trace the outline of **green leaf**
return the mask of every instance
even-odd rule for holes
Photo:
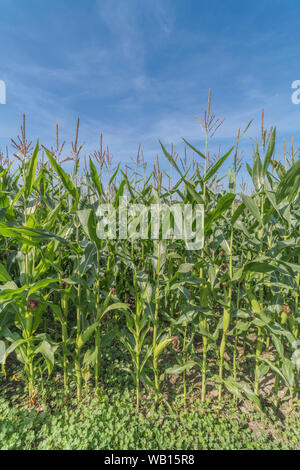
[[[276,200],[279,202],[283,200],[285,198],[292,195],[293,194],[294,184],[297,178],[300,174],[300,159],[298,159],[283,177],[280,182],[277,189],[276,194]],[[298,186],[298,190],[299,192],[299,188]]]
[[[242,383],[241,386],[241,387],[243,390],[248,399],[261,411],[262,410],[262,406],[259,398],[247,385]]]
[[[231,206],[231,205],[235,198],[235,194],[231,193],[228,193],[220,198],[218,201],[216,208],[214,209],[206,215],[205,219],[205,223],[204,225],[205,231],[209,231],[214,221],[218,220],[226,210],[228,210]]]
[[[243,194],[242,197],[243,202],[249,211],[260,224],[262,224],[262,220],[260,214],[259,209],[255,201],[252,197]]]
[[[162,148],[164,154],[170,163],[176,170],[180,175],[186,186],[187,190],[193,199],[193,200],[199,204],[203,204],[203,200],[201,196],[196,191],[194,186],[184,177],[182,173],[174,159],[167,151],[161,142],[160,140],[159,142]]]
[[[39,142],[37,142],[34,152],[28,163],[28,168],[25,175],[24,189],[24,193],[25,199],[28,199],[29,195],[31,194],[35,179],[38,160],[39,148]]]
[[[1,287],[0,294],[0,301],[14,300],[12,299],[16,298],[20,298],[20,294],[21,294],[25,291],[27,287],[26,285],[19,288],[13,283],[9,283]],[[10,286],[9,284],[14,284],[14,286]]]
[[[167,346],[172,342],[172,338],[170,338],[162,341],[157,345],[155,346],[154,351],[154,355],[157,359],[158,358]]]
[[[242,396],[240,383],[236,382],[233,378],[229,377],[227,379],[223,380],[223,382],[225,385],[225,386],[230,393],[240,399],[244,398]]]
[[[276,267],[270,264],[261,262],[249,262],[244,265],[244,272],[251,271],[249,272],[266,273],[271,272],[275,270],[277,268]]]
[[[255,188],[257,192],[261,191],[264,185],[264,180],[263,169],[258,149],[256,149],[254,155],[254,159],[252,173],[252,180]]]
[[[232,147],[229,151],[216,162],[208,171],[205,178],[204,179],[205,182],[209,181],[217,172],[218,170],[223,164],[229,156],[231,153],[234,147]]]
[[[109,186],[110,186],[116,177],[118,173],[120,168],[121,163],[120,161],[115,171],[109,181]]]
[[[89,159],[90,172],[92,180],[100,198],[101,199],[104,193],[101,182],[100,181],[97,170],[93,162],[92,161],[91,156]]]
[[[129,308],[129,306],[127,304],[118,302],[120,303],[116,303],[112,304],[105,309],[101,315],[101,318],[109,312],[111,311],[126,310],[126,312]]]
[[[289,388],[293,387],[295,384],[295,376],[293,368],[294,370],[294,365],[288,358],[284,358],[282,364],[282,372],[286,379],[286,381],[288,384]]]
[[[237,220],[244,211],[245,209],[245,205],[244,203],[240,203],[237,208],[234,212],[231,221],[232,225],[234,225]]]
[[[183,138],[183,141],[195,152],[202,158],[205,160],[206,158],[204,154],[199,150],[197,149],[193,146],[187,141]]]
[[[283,370],[281,371],[275,364],[265,357],[261,356],[260,356],[256,358],[259,359],[257,360],[264,362],[275,372],[281,377],[288,387],[290,387],[289,381],[292,377],[287,378],[283,372]]]
[[[197,363],[193,361],[188,361],[186,364],[182,365],[176,365],[167,369],[165,372],[168,375],[174,375],[174,374],[178,375],[184,372],[184,371],[191,370]]]
[[[25,339],[21,338],[15,341],[7,348],[4,361],[5,362],[7,357],[18,348],[29,341],[29,339]]]
[[[47,364],[48,370],[49,377],[54,367],[55,362],[54,359],[54,354],[56,347],[51,346],[49,342],[45,340],[38,346],[38,347],[35,351],[36,354],[40,352],[43,356]]]
[[[0,281],[3,282],[7,282],[12,281],[12,280],[9,274],[1,262],[0,265]]]
[[[263,174],[266,175],[267,171],[273,155],[275,146],[276,132],[276,128],[275,128],[271,136],[267,151],[264,159],[263,166]]]
[[[0,221],[0,233],[5,237],[11,238],[15,238],[20,241],[24,244],[33,245],[38,245],[40,241],[44,240],[45,241],[49,241],[49,239],[54,239],[66,245],[67,241],[66,240],[47,230],[41,229],[32,228],[24,226],[11,226]]]
[[[4,364],[5,363],[6,353],[6,347],[4,341],[0,341],[0,364]]]
[[[287,172],[287,171],[283,164],[280,162],[272,160],[271,163],[273,167],[274,168],[275,168],[277,172],[280,179],[282,179]]]
[[[98,238],[97,233],[97,224],[95,215],[93,210],[91,209],[83,209],[85,210],[76,211],[83,229],[92,242],[94,242],[98,249],[100,249],[101,248],[102,240]]]
[[[184,263],[180,265],[178,271],[176,272],[183,274],[185,274],[189,272],[193,269],[194,265],[190,263]]]
[[[29,299],[30,295],[31,295],[36,292],[43,288],[44,288],[51,284],[57,283],[61,283],[62,281],[61,279],[55,278],[51,278],[47,279],[43,279],[37,282],[33,285],[28,292],[27,296]]]
[[[99,322],[97,321],[91,325],[81,334],[79,336],[76,343],[78,348],[81,349],[86,343],[99,325]]]
[[[270,368],[269,367],[267,364],[263,364],[263,363],[258,366],[257,373],[256,375],[258,380],[261,380],[268,372]]]

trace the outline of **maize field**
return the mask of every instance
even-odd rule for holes
[[[262,122],[261,135],[253,145],[253,153],[241,162],[239,158],[239,145],[250,127],[238,132],[231,149],[213,160],[210,151],[211,138],[221,123],[210,111],[210,93],[208,107],[201,122],[204,138],[203,149],[184,139],[186,153],[181,159],[168,142],[158,144],[158,156],[153,171],[148,171],[139,151],[135,167],[131,169],[112,164],[109,151],[103,151],[101,135],[100,149],[89,155],[83,167],[82,148],[79,142],[79,121],[70,156],[64,154],[64,146],[59,143],[58,134],[55,148],[48,149],[37,143],[34,149],[26,139],[24,119],[19,139],[12,142],[16,152],[14,159],[9,161],[2,155],[0,162],[0,361],[3,380],[16,373],[25,386],[29,402],[33,404],[39,392],[37,384],[40,379],[56,374],[66,394],[75,393],[79,403],[87,393],[101,396],[105,391],[103,380],[106,370],[105,354],[114,347],[122,359],[122,367],[115,371],[115,375],[126,375],[133,392],[133,405],[141,409],[145,400],[168,401],[170,390],[181,397],[188,406],[191,390],[205,402],[209,397],[219,403],[231,396],[236,400],[248,400],[261,410],[265,399],[296,401],[299,397],[300,247],[300,160],[294,149],[285,160],[275,153],[276,129],[265,130]],[[117,212],[121,198],[126,196],[129,203],[149,207],[153,204],[198,204],[204,208],[203,247],[188,251],[184,240],[134,237],[101,239],[97,230],[99,206],[110,204]],[[238,191],[237,179],[243,162],[253,185],[253,192]],[[230,158],[233,166],[223,174]],[[136,224],[140,222],[139,216],[132,216]],[[64,169],[66,162],[72,171]],[[221,180],[226,190],[219,186]]]

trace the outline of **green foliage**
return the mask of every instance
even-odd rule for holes
[[[170,166],[167,186],[158,163],[151,175],[140,176],[138,165],[133,173],[124,172],[119,164],[105,177],[102,160],[98,159],[99,169],[90,157],[85,173],[78,181],[79,155],[74,156],[75,166],[73,174],[67,174],[55,156],[45,149],[48,163],[38,166],[39,143],[29,159],[25,158],[17,171],[0,169],[0,356],[3,376],[11,377],[12,364],[18,362],[20,379],[25,383],[30,404],[35,404],[38,382],[61,374],[65,397],[69,397],[70,389],[76,383],[78,405],[87,387],[90,394],[105,402],[104,359],[112,348],[118,348],[123,361],[109,372],[118,379],[134,385],[136,406],[141,409],[149,399],[155,409],[153,422],[160,422],[160,406],[168,406],[166,398],[172,396],[172,380],[180,380],[177,395],[187,408],[194,384],[199,382],[195,404],[200,396],[203,403],[217,390],[220,404],[233,395],[237,405],[247,399],[260,413],[266,410],[266,399],[276,404],[288,399],[295,404],[299,393],[299,371],[295,356],[300,320],[300,209],[299,160],[291,161],[289,169],[274,161],[275,131],[254,148],[253,165],[247,165],[255,190],[254,194],[236,194],[237,165],[219,179],[218,173],[231,154],[234,146],[214,163],[210,161],[208,147],[209,129],[206,129],[206,146],[204,152],[185,142],[200,159],[192,164],[178,160],[161,142],[162,155]],[[127,414],[132,423],[127,441],[122,433],[115,442],[118,426],[114,420],[120,411],[116,401],[104,415],[88,406],[63,412],[61,418],[40,416],[37,420],[23,410],[8,412],[2,400],[4,415],[24,417],[24,435],[18,444],[12,427],[2,435],[3,447],[54,447],[55,423],[61,419],[57,432],[60,447],[79,448],[84,445],[96,448],[143,446],[148,439],[158,448],[176,445],[180,448],[247,447],[248,434],[243,435],[239,423],[234,424],[235,433],[230,438],[227,426],[230,421],[219,422],[216,416],[207,417],[204,403],[199,409],[204,421],[189,419],[174,434],[176,441],[162,436],[173,433],[174,426],[168,417],[166,427],[151,427],[147,417],[138,439],[132,430],[143,418],[132,411]],[[184,240],[118,239],[100,239],[97,230],[97,215],[100,204],[111,203],[116,210],[120,209],[121,196],[126,196],[131,204],[201,204],[205,212],[204,228],[205,242],[201,250],[188,250]],[[93,418],[100,424],[93,438],[76,438],[72,428],[67,428],[67,413],[86,432],[77,415],[81,409],[89,424]],[[228,176],[229,190],[218,190],[218,182]],[[110,421],[111,425],[101,442],[99,429]],[[129,223],[138,225],[141,217],[130,214]],[[212,442],[204,433],[204,424],[216,438]],[[178,409],[178,421],[182,420],[185,412]],[[260,445],[270,445],[267,438]],[[259,444],[250,440],[253,449]],[[178,180],[173,181],[173,170]]]

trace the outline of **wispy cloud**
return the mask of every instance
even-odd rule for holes
[[[5,47],[0,50],[1,65],[0,78],[7,83],[7,105],[0,107],[0,146],[5,146],[18,130],[21,114],[26,111],[31,138],[39,137],[47,145],[53,144],[56,121],[60,124],[62,136],[68,141],[72,140],[77,116],[81,117],[80,139],[85,142],[84,152],[89,153],[98,144],[100,131],[115,157],[127,161],[136,154],[138,144],[142,143],[146,157],[150,163],[159,151],[158,138],[167,144],[174,143],[181,152],[183,148],[181,137],[185,137],[198,145],[203,145],[203,137],[195,118],[206,108],[208,88],[213,89],[213,109],[220,118],[227,118],[211,146],[214,152],[220,142],[225,148],[234,141],[238,127],[243,129],[250,120],[255,119],[244,141],[250,146],[250,138],[259,135],[260,110],[265,107],[266,125],[277,125],[280,142],[283,133],[297,137],[299,129],[300,106],[291,105],[290,83],[299,77],[295,59],[297,50],[295,8],[293,17],[276,1],[270,13],[264,1],[255,9],[245,5],[233,9],[234,0],[230,0],[216,9],[213,0],[208,4],[203,2],[171,0],[105,0],[90,0],[87,6],[79,1],[54,1],[46,16],[44,3],[33,0],[11,2],[3,0],[3,10],[0,20],[1,34],[5,35]]]

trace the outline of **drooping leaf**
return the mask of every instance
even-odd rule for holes
[[[37,165],[38,161],[39,149],[39,142],[37,142],[36,146],[32,155],[32,156],[29,161],[27,170],[25,175],[24,190],[24,195],[27,200],[32,191],[36,174]]]
[[[1,262],[0,264],[0,281],[3,282],[8,282],[12,280],[9,274]]]
[[[242,197],[243,202],[244,204],[257,221],[261,224],[262,224],[262,221],[259,209],[254,199],[254,198],[251,197],[243,194]]]
[[[65,188],[72,196],[74,200],[79,200],[79,194],[68,175],[65,172],[55,159],[51,154],[45,147],[44,149],[49,159],[52,166],[56,172],[59,176]]]

